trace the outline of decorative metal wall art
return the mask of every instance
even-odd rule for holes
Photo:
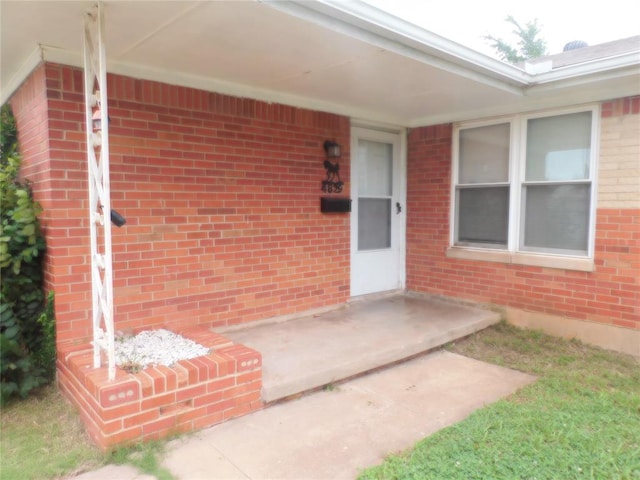
[[[339,158],[341,155],[341,149],[340,145],[333,141],[327,140],[323,144],[326,155],[326,159],[324,161],[324,167],[326,170],[326,178],[322,182],[322,191],[328,193],[341,193],[345,182],[341,181],[339,173],[339,164],[337,159],[334,163],[329,160],[332,158]]]

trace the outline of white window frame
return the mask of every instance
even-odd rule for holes
[[[494,118],[485,120],[456,123],[453,131],[450,216],[450,239],[446,257],[527,265],[583,271],[591,271],[595,270],[594,261],[595,227],[597,198],[597,177],[600,131],[600,105],[585,105],[578,107],[552,110]],[[590,183],[589,223],[586,255],[575,252],[564,252],[551,250],[537,251],[521,248],[523,230],[522,190],[525,183],[527,140],[527,122],[531,119],[557,116],[590,111],[592,117],[589,168],[589,179],[577,183]],[[509,198],[508,239],[506,247],[466,244],[456,244],[457,208],[456,209],[459,172],[459,139],[461,130],[501,124],[510,123],[509,170]]]

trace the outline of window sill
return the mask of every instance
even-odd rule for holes
[[[449,247],[446,252],[447,258],[452,258],[483,261],[511,264],[534,266],[550,268],[591,272],[595,270],[595,266],[592,259],[580,258],[556,255],[551,255],[517,252],[500,251],[488,249],[453,247]]]

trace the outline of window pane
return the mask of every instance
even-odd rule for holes
[[[364,196],[388,196],[392,195],[392,144],[364,140],[360,140],[358,150],[359,154],[358,175],[358,187],[359,195]]]
[[[508,178],[510,124],[501,124],[462,130],[459,134],[459,184],[507,182]]]
[[[358,201],[358,251],[366,250],[391,248],[391,199],[368,199],[360,198]]]
[[[527,136],[526,181],[554,181],[588,179],[589,175],[590,145],[591,135],[591,111],[572,114],[528,120]]]
[[[490,188],[466,188],[458,190],[458,217],[457,242],[464,242],[506,245],[508,232],[509,200],[509,187],[492,187]]]
[[[586,253],[588,245],[590,190],[590,185],[549,185],[547,186],[528,186],[524,188],[523,197],[525,201],[524,246],[545,249],[561,249],[577,251]]]

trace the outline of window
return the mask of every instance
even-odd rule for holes
[[[578,259],[577,269],[588,269],[579,261],[592,258],[594,199],[594,171],[598,112],[594,107],[587,110],[538,115],[523,115],[491,122],[460,124],[454,132],[453,204],[452,209],[452,256],[482,259],[477,253],[479,249],[494,253],[486,259],[541,265],[547,264],[540,258],[548,256],[549,266],[557,266],[552,257],[572,257]],[[463,250],[474,251],[471,256],[463,254]]]
[[[465,129],[459,132],[459,146],[458,183],[456,193],[456,235],[457,243],[466,245],[481,244],[487,246],[502,246],[506,248],[508,237],[509,197],[510,190],[509,179],[509,145],[510,123]]]

